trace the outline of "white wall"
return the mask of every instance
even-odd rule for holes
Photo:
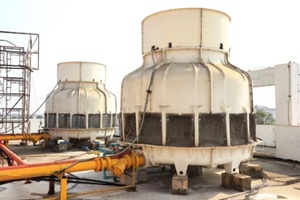
[[[257,125],[256,129],[257,131],[257,137],[261,138],[263,141],[261,145],[272,146],[276,146],[276,157],[289,160],[300,161],[300,152],[299,154],[300,146],[300,65],[293,62],[283,64],[275,65],[274,68],[269,68],[253,71],[248,71],[252,79],[254,87],[267,86],[275,85],[276,118],[276,124],[273,128],[261,125]]]
[[[275,65],[275,81],[276,115],[276,125],[281,125],[300,126],[300,103],[299,84],[299,80],[300,80],[299,76],[300,66],[292,61],[286,64]]]
[[[272,125],[256,125],[256,133],[257,137],[261,139],[262,141],[263,142],[259,145],[275,147],[276,145],[276,139],[275,135],[274,126]]]
[[[281,126],[277,125],[276,127],[275,125],[276,143],[276,147],[277,145],[276,152],[276,157],[284,159],[288,159],[298,161],[300,161],[300,152],[299,154],[300,146],[300,127],[298,126]]]

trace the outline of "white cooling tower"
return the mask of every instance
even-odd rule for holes
[[[114,134],[117,126],[116,121],[116,114],[117,108],[115,95],[105,89],[106,73],[106,66],[100,63],[86,62],[64,62],[57,65],[57,73],[58,85],[57,89],[50,93],[46,101],[45,112],[45,128],[49,129],[49,132],[52,138],[61,138],[68,142],[71,139],[89,139],[91,142],[98,138],[110,137]]]
[[[250,77],[247,73],[229,63],[227,58],[230,51],[228,36],[229,25],[231,20],[227,14],[215,10],[200,8],[186,8],[163,11],[153,14],[145,18],[142,23],[142,41],[143,65],[123,78],[121,94],[122,140],[127,143],[136,142],[142,148],[147,160],[147,166],[165,164],[174,164],[178,175],[185,176],[188,165],[209,167],[224,164],[226,172],[231,173],[237,172],[240,162],[249,160],[252,156],[256,144],[255,123],[255,116],[252,103],[252,86]]]

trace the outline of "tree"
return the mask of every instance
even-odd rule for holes
[[[36,118],[39,119],[43,119],[43,115],[37,115]]]
[[[256,124],[272,125],[275,123],[275,120],[272,115],[268,111],[264,109],[258,108],[256,111]]]

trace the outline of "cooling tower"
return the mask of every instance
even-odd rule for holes
[[[237,172],[239,164],[252,158],[254,148],[256,144],[255,121],[255,114],[253,109],[252,84],[248,74],[230,63],[228,59],[230,49],[228,37],[229,27],[231,19],[227,14],[214,10],[202,8],[185,8],[162,11],[148,16],[142,22],[142,45],[143,65],[130,73],[123,79],[121,93],[121,108],[122,140],[126,143],[132,143],[136,146],[140,146],[147,159],[147,166],[166,164],[174,165],[179,176],[185,176],[188,166],[197,166],[212,167],[218,165],[225,165],[226,173],[233,173]]]
[[[57,65],[58,88],[49,94],[46,101],[45,112],[45,128],[48,129],[52,139],[57,138],[61,138],[68,142],[71,139],[87,139],[92,142],[97,138],[102,138],[111,137],[115,132],[117,126],[116,122],[116,112],[117,108],[115,95],[110,92],[105,88],[106,74],[106,66],[100,63],[86,62],[64,62]]]

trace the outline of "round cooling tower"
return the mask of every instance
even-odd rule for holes
[[[71,139],[88,139],[92,142],[97,138],[103,138],[112,136],[115,132],[117,124],[116,123],[116,112],[117,108],[115,95],[105,89],[106,73],[106,66],[98,63],[86,62],[65,62],[57,65],[58,88],[49,94],[46,101],[45,112],[45,128],[50,130],[49,131],[51,138],[61,138],[68,142]]]
[[[121,107],[122,141],[141,146],[146,157],[147,166],[163,164],[175,165],[178,175],[185,175],[188,165],[210,167],[224,164],[226,172],[231,173],[237,172],[240,162],[251,160],[256,143],[255,122],[255,114],[253,109],[252,92],[252,85],[250,77],[247,73],[229,63],[228,58],[230,50],[228,38],[229,26],[231,19],[227,14],[215,10],[199,8],[187,8],[183,9],[176,9],[159,12],[146,17],[142,22],[142,43],[143,65],[123,78],[121,93]]]

